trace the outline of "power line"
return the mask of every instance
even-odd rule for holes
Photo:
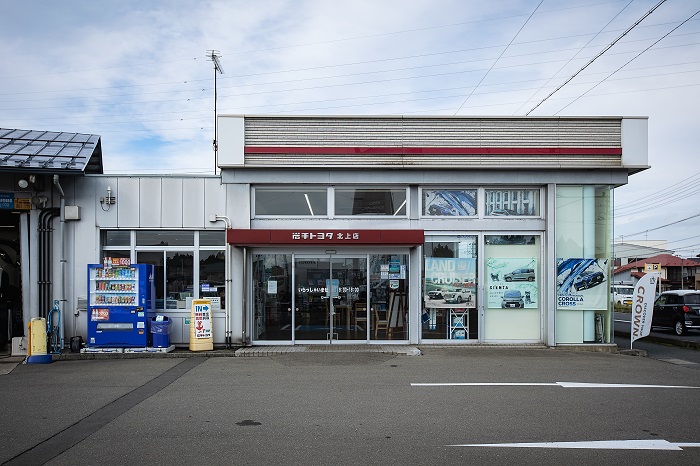
[[[611,48],[632,30],[662,4],[667,0],[660,0],[659,3],[646,13],[612,42],[601,51],[594,57],[553,91],[543,99],[525,114],[529,115],[537,108],[548,99],[572,80],[589,66],[596,60]]]
[[[567,65],[573,61],[576,56],[590,44],[594,40],[633,2],[633,0],[631,0],[612,18],[585,44],[565,63],[554,73],[550,77],[538,90],[533,93],[529,99],[514,112],[514,115],[518,113],[523,106],[528,102],[553,80],[559,72],[561,72]],[[531,111],[535,109],[533,108]]]
[[[607,80],[611,76],[612,76],[647,51],[666,37],[682,26],[691,19],[699,13],[700,11],[698,11],[692,15],[684,21],[664,35],[631,59],[614,71],[607,77],[602,79],[601,81],[579,96],[577,97],[561,109],[555,113],[555,115],[559,113],[571,105],[592,90]]]
[[[648,229],[635,233],[629,234],[625,234],[624,237],[637,236],[637,235],[646,234],[649,232],[658,230],[664,228],[690,220],[694,218],[700,217],[700,213],[696,214],[683,219],[653,228]]]
[[[541,5],[544,0],[540,0],[540,2],[527,19],[516,33],[509,43],[503,50],[490,67],[482,77],[481,79],[468,95],[459,107],[454,113],[454,115],[458,115],[457,114],[467,102],[474,92],[484,80],[509,47],[517,37],[533,16]]]

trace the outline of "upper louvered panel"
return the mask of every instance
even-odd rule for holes
[[[447,158],[443,156],[409,155],[334,155],[330,157],[326,155],[312,154],[296,154],[292,157],[286,154],[255,154],[246,156],[246,167],[306,167],[311,168],[350,167],[368,167],[379,168],[383,167],[404,168],[444,169],[511,168],[539,168],[544,169],[621,167],[621,157],[606,155],[571,156],[535,155],[528,156],[488,155],[451,155]]]
[[[359,118],[339,117],[245,117],[245,145],[263,147],[293,146],[300,147],[529,147],[621,147],[621,118],[413,118],[391,117]]]

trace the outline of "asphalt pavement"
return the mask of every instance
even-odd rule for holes
[[[238,465],[283,464],[563,464],[700,464],[700,435],[694,427],[698,416],[692,402],[700,393],[700,372],[678,365],[628,355],[536,348],[420,347],[420,355],[410,356],[376,352],[294,353],[255,358],[217,357],[64,360],[44,365],[18,365],[0,377],[0,464],[234,464]]]

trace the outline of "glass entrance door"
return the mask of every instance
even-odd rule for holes
[[[330,254],[323,256],[309,256],[295,255],[294,272],[295,293],[294,308],[294,341],[331,342],[339,340],[366,340],[368,335],[367,276],[367,256],[339,256]]]

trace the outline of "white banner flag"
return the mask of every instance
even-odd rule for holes
[[[651,328],[654,301],[658,278],[658,273],[653,272],[645,274],[635,285],[633,295],[631,325],[631,344],[638,339],[649,335]]]

